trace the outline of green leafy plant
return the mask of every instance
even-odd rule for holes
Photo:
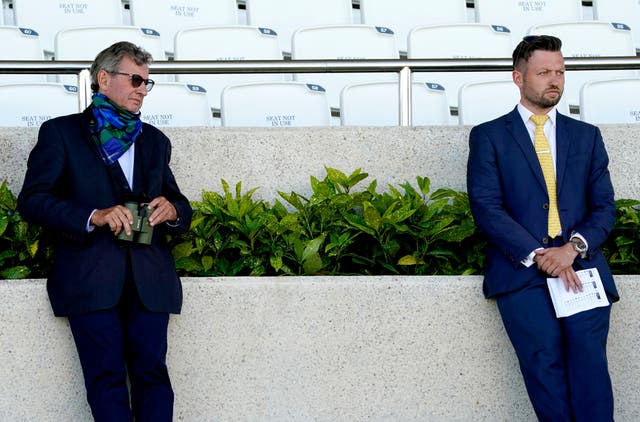
[[[232,188],[222,179],[222,193],[202,191],[202,200],[193,203],[194,215],[190,229],[186,234],[168,239],[180,276],[343,275],[359,274],[442,275],[481,274],[486,242],[474,225],[467,194],[450,189],[438,189],[432,192],[429,178],[417,176],[414,184],[407,182],[387,188],[379,193],[376,179],[367,183],[368,174],[358,169],[349,174],[327,167],[324,179],[310,177],[310,194],[306,196],[295,192],[279,192],[279,197],[272,204],[254,197],[257,187],[244,192],[240,181]],[[4,182],[0,187],[0,278],[45,277],[51,267],[52,250],[45,234],[39,227],[26,223],[16,211],[17,201]],[[640,200],[622,199],[616,202],[617,216],[615,225],[603,249],[615,274],[640,274]]]
[[[173,245],[173,252],[179,271],[185,275],[211,275],[410,274],[471,274],[480,272],[482,261],[482,241],[475,231],[466,194],[447,189],[441,189],[430,194],[429,178],[416,177],[418,189],[407,183],[401,186],[402,192],[391,185],[387,193],[378,193],[376,180],[362,189],[359,184],[369,176],[359,169],[348,175],[336,169],[326,168],[326,177],[322,180],[310,177],[312,194],[308,197],[295,192],[279,192],[280,200],[276,200],[273,206],[252,197],[255,189],[243,193],[239,182],[233,194],[227,182],[222,180],[223,194],[202,192],[203,200],[194,204],[195,212],[191,230],[180,242]]]
[[[0,187],[0,278],[15,279],[30,277],[44,277],[51,263],[51,247],[46,241],[41,228],[31,225],[22,219],[17,211],[17,198],[8,188],[5,180]]]
[[[629,199],[621,199],[616,201],[616,222],[607,240],[602,247],[604,255],[608,258],[609,264],[614,274],[640,274],[640,201]]]

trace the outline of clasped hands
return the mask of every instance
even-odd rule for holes
[[[128,208],[122,205],[117,205],[112,207],[95,211],[92,216],[90,222],[93,225],[98,227],[109,226],[110,229],[117,237],[123,229],[127,235],[131,235],[131,226],[133,223],[133,216]],[[178,217],[176,208],[164,196],[158,196],[147,205],[154,210],[148,220],[150,225],[154,226],[167,221],[175,221]]]
[[[561,277],[567,291],[571,290],[575,293],[583,290],[581,283],[576,273],[572,267],[574,260],[578,254],[574,249],[570,242],[562,246],[558,247],[554,247],[536,250],[533,258],[540,270],[554,277]]]

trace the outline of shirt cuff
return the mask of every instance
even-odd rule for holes
[[[97,210],[98,209],[94,209],[91,213],[87,221],[86,226],[86,230],[89,234],[90,233],[95,229],[95,226],[91,224],[91,219],[94,214]]]
[[[533,258],[534,258],[536,250],[540,250],[544,248],[538,248],[533,251],[525,258],[521,260],[522,265],[523,265],[528,268],[532,266],[535,262]]]
[[[588,251],[589,246],[587,241],[582,235],[577,232],[573,232],[570,237],[571,238],[577,237],[578,238],[586,245]]]

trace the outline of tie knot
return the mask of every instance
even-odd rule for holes
[[[536,126],[544,126],[544,125],[549,118],[549,116],[547,115],[531,115],[530,120],[532,120]]]

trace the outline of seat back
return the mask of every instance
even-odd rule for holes
[[[175,82],[160,82],[155,84],[153,90],[145,97],[141,111],[141,117],[143,121],[158,127],[213,126],[213,121],[205,89],[200,86]]]
[[[487,121],[492,120],[510,111],[519,102],[520,98],[518,87],[510,80],[493,80],[495,81],[474,82],[462,85],[459,90],[458,109],[459,123],[462,125],[475,125]]]
[[[633,35],[636,50],[640,50],[640,2],[637,0],[592,0],[593,10],[593,19],[601,21],[610,22],[623,23],[630,27]]]
[[[31,29],[12,26],[0,26],[0,60],[43,60],[44,56],[38,33]],[[6,74],[0,74],[0,83],[4,84],[26,82],[46,82],[46,75]]]
[[[635,47],[630,29],[627,25],[596,21],[576,21],[553,24],[536,25],[529,29],[530,34],[537,35],[543,34],[554,35],[562,40],[562,52],[565,58],[578,57],[635,56]],[[587,81],[594,79],[607,79],[619,77],[628,77],[637,75],[634,70],[597,71],[577,71],[567,71],[565,75],[565,91],[564,96],[572,106],[578,106],[581,86]]]
[[[254,26],[265,27],[275,30],[278,35],[282,51],[287,54],[291,52],[292,35],[296,29],[303,27],[327,25],[348,24],[352,23],[352,7],[351,0],[246,0],[247,23]]]
[[[491,81],[475,82],[465,84],[460,88],[458,104],[459,123],[462,125],[474,125],[497,118],[511,111],[520,100],[520,93],[518,88],[512,80],[495,80]],[[557,104],[557,110],[564,115],[569,115],[569,106],[564,98]]]
[[[638,99],[640,98],[640,78],[636,78],[610,79],[591,81],[584,84],[581,90],[580,103],[580,119],[593,124],[625,124],[632,123],[636,124],[640,123],[640,104]]]
[[[79,100],[77,87],[57,83],[35,82],[31,83],[5,84],[0,86],[0,122],[0,126],[34,127],[38,127],[44,122],[55,117],[79,112]]]
[[[171,0],[130,0],[131,21],[134,26],[156,29],[160,34],[165,51],[172,57],[174,50],[174,38],[176,33],[181,30],[200,26],[223,25],[236,25],[238,20],[236,0],[182,0],[178,2]]]
[[[72,27],[98,25],[121,25],[123,21],[122,13],[123,7],[121,0],[70,0],[62,2],[47,0],[13,0],[16,26],[32,28],[39,33],[42,45],[46,53],[53,54],[54,50],[54,41],[56,33],[63,29]]]
[[[398,59],[399,55],[395,42],[393,32],[386,28],[364,25],[333,25],[329,26],[308,27],[297,29],[293,36],[292,49],[292,60],[317,59]],[[294,75],[294,80],[318,84],[325,88],[330,107],[338,108],[340,103],[340,92],[345,85],[385,79],[392,81],[397,80],[397,75],[393,73],[343,73],[303,73]]]
[[[512,53],[512,40],[510,30],[503,26],[468,23],[468,24],[437,25],[416,27],[410,33],[408,39],[408,59],[459,59],[482,58],[510,58]],[[441,72],[413,73],[413,80],[417,81],[438,83],[445,87],[450,105],[453,109],[458,106],[458,91],[461,85],[469,82],[496,79],[510,79],[511,71],[503,72]]]
[[[467,21],[466,0],[396,0],[392,1],[386,0],[360,0],[360,8],[362,23],[371,25],[387,27],[394,31],[399,51],[407,52],[407,38],[411,29],[418,26],[433,25],[438,24],[463,23]]]
[[[515,47],[526,34],[531,26],[551,22],[578,20],[582,19],[582,0],[557,0],[535,1],[495,0],[475,0],[476,22],[488,24],[499,24],[508,26],[512,33],[512,39]]]
[[[341,114],[340,115],[341,125],[366,126],[397,126],[399,122],[399,86],[397,82],[382,81],[348,85],[342,90],[340,105]],[[421,83],[413,82],[412,87],[412,126],[435,125],[447,125],[451,122],[448,103],[444,88],[437,84]]]
[[[277,36],[271,29],[248,26],[216,26],[212,27],[201,27],[179,31],[175,38],[175,60],[213,60],[217,61],[240,60],[283,60]],[[284,74],[181,74],[176,77],[178,81],[190,83],[195,82],[203,86],[207,90],[210,106],[215,109],[220,109],[220,95],[225,86],[230,85],[263,81],[284,81]]]
[[[158,32],[152,29],[141,28],[119,25],[121,26],[99,26],[68,28],[60,31],[56,34],[54,55],[56,60],[72,60],[93,61],[100,51],[118,41],[128,41],[143,48],[151,54],[154,60],[164,60],[165,56],[161,40]],[[77,77],[69,75],[60,75],[59,82],[77,84]],[[150,76],[157,81],[167,79],[159,76]]]
[[[319,86],[297,82],[271,82],[234,85],[228,86],[223,90],[221,100],[221,114],[222,126],[282,127],[313,126],[328,126],[330,122],[330,112],[325,92],[323,88]]]

